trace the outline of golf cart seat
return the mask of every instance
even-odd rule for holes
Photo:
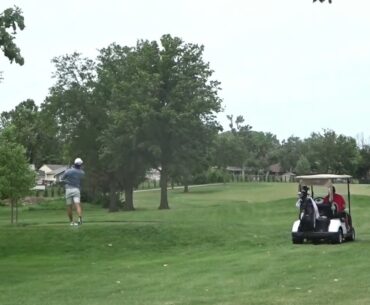
[[[333,213],[329,204],[328,204],[320,203],[322,204],[317,204],[317,205],[319,212],[320,216],[321,216],[325,217],[329,219],[333,218]]]
[[[330,218],[325,216],[321,216],[317,219],[316,220],[316,224],[315,231],[319,232],[323,232],[327,231],[330,224]]]

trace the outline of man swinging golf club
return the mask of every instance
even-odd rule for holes
[[[67,209],[67,214],[69,218],[71,226],[82,225],[82,209],[80,199],[81,198],[80,191],[80,186],[81,180],[85,174],[81,167],[83,163],[82,158],[76,158],[73,166],[65,171],[60,180],[65,183],[65,194]],[[73,206],[75,206],[77,213],[78,217],[78,221],[77,223],[73,221]]]

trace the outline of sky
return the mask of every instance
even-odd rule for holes
[[[114,42],[133,47],[138,39],[159,40],[164,33],[179,37],[186,42],[205,45],[204,58],[214,71],[213,78],[221,82],[220,96],[223,100],[224,111],[217,116],[221,124],[228,130],[226,115],[243,115],[246,123],[252,126],[253,130],[274,133],[280,141],[294,135],[303,139],[309,137],[312,132],[321,133],[326,129],[370,143],[370,123],[368,119],[370,112],[370,19],[368,15],[370,0],[332,0],[332,4],[309,0],[125,0],[59,0],[0,0],[0,11],[15,5],[22,9],[27,27],[16,35],[15,43],[19,46],[25,61],[24,67],[9,63],[8,59],[0,52],[0,66],[4,79],[0,84],[0,112],[13,110],[20,102],[30,98],[40,105],[48,94],[50,88],[54,83],[52,58],[77,51],[95,60],[99,50]]]

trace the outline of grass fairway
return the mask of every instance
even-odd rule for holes
[[[357,233],[357,241],[338,245],[320,244],[292,245],[290,232],[291,226],[297,215],[295,206],[297,185],[291,184],[262,183],[258,184],[232,184],[194,188],[187,195],[178,190],[170,191],[169,197],[171,210],[158,211],[159,191],[135,193],[137,212],[108,213],[100,208],[86,205],[85,224],[79,228],[72,228],[67,225],[63,201],[56,201],[38,206],[21,208],[19,226],[9,226],[9,208],[0,207],[0,305],[70,305],[176,305],[236,305],[240,304],[257,305],[275,304],[288,305],[342,305],[370,305],[370,291],[368,269],[370,262],[370,185],[353,185],[352,214]]]

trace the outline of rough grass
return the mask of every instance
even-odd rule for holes
[[[178,190],[170,192],[170,210],[158,211],[159,192],[144,192],[135,194],[137,211],[133,212],[108,213],[97,207],[86,205],[84,225],[80,228],[70,228],[66,220],[63,201],[59,200],[39,205],[22,207],[20,214],[20,226],[9,226],[9,208],[0,207],[0,305],[25,304],[29,305],[56,304],[108,305],[131,304],[229,305],[248,304],[314,305],[347,304],[355,305],[370,304],[367,268],[370,262],[370,187],[366,185],[353,185],[352,214],[358,237],[358,241],[339,245],[292,245],[290,235],[291,226],[297,214],[294,204],[297,186],[293,184],[262,183],[258,184],[232,184],[192,189],[188,195]]]

